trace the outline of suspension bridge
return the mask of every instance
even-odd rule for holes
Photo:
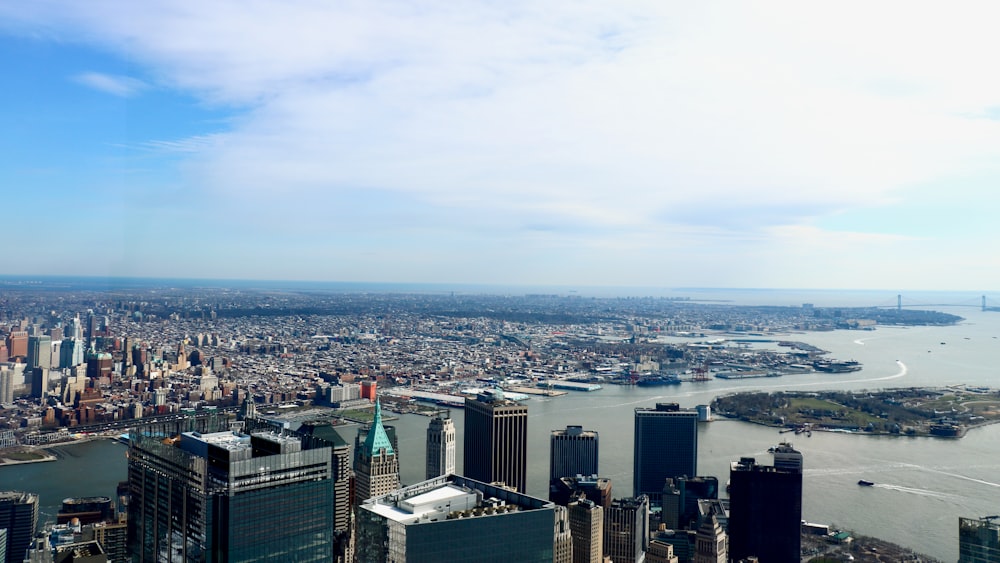
[[[875,305],[878,308],[895,308],[899,310],[906,308],[949,307],[959,307],[978,308],[983,311],[1000,311],[1000,301],[994,298],[983,295],[976,297],[961,297],[951,298],[946,295],[942,295],[940,299],[937,298],[928,300],[915,300],[907,297],[902,294],[897,294],[893,301]]]

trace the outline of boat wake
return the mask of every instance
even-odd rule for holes
[[[968,481],[992,487],[1000,488],[1000,483],[992,482],[960,474],[924,466],[912,465],[913,468],[950,477]]]
[[[876,483],[871,487],[881,489],[892,490],[916,495],[921,496],[945,499],[959,500],[963,498],[953,494],[945,493],[923,489],[888,484]]]
[[[760,390],[772,388],[790,388],[816,386],[830,386],[830,380],[816,382],[764,385],[755,386],[751,389],[747,387],[732,387],[716,388],[709,390],[682,393],[676,396],[689,397],[700,395],[714,395],[722,392],[756,390]],[[876,381],[884,381],[897,379],[906,376],[908,372],[907,366],[902,362],[897,359],[896,363],[899,367],[899,371],[892,375],[876,378],[864,378],[845,380],[836,379],[837,384],[850,383],[860,383]]]

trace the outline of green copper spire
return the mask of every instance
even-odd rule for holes
[[[391,442],[383,426],[381,418],[381,410],[380,401],[376,399],[374,419],[365,440],[364,449],[366,456],[370,458],[378,455],[381,449],[385,449],[387,454],[394,454]]]

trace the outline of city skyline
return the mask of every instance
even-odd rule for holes
[[[947,7],[906,4],[771,5],[551,4],[543,12],[528,4],[411,7],[392,3],[323,6],[272,2],[195,4],[106,2],[88,6],[56,2],[0,4],[0,43],[7,54],[1,118],[7,126],[0,171],[8,208],[61,227],[26,232],[40,252],[18,254],[7,273],[158,277],[607,286],[983,289],[1000,277],[1000,266],[983,259],[984,242],[1000,236],[992,214],[1000,138],[1000,81],[984,72],[999,41],[989,27],[998,7],[983,2]],[[69,232],[89,237],[85,251],[65,243]]]

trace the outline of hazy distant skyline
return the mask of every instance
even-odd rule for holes
[[[993,29],[1000,7],[991,2],[934,3],[658,2],[434,3],[380,2],[0,1],[0,30],[5,87],[0,90],[0,178],[8,227],[5,274],[24,274],[596,286],[993,289],[1000,275],[990,244],[1000,239],[1000,77],[991,71],[1000,41]]]

